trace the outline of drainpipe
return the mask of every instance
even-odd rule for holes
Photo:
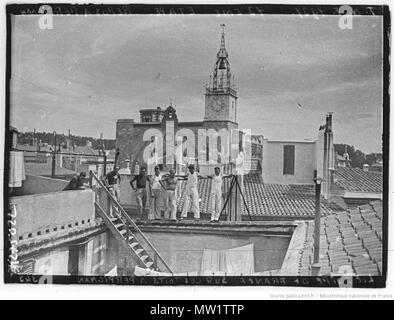
[[[312,272],[311,276],[318,276],[320,272],[321,266],[319,262],[320,254],[320,228],[321,212],[320,208],[321,190],[321,184],[323,179],[322,179],[318,177],[314,179],[314,181],[316,185],[315,200],[315,210],[314,233],[314,258],[312,266]]]
[[[332,112],[328,112],[328,125],[327,130],[328,128],[327,140],[328,138],[327,145],[327,167],[326,188],[327,186],[326,195],[326,199],[329,199],[330,195],[331,187],[331,167],[332,161],[331,157],[332,157],[331,153],[332,137]]]
[[[327,140],[328,124],[328,115],[326,115],[326,124],[324,134],[324,139],[323,158],[323,180],[326,181],[327,179],[327,146],[328,138]],[[327,184],[325,183],[323,183],[323,195],[325,198],[326,194]]]

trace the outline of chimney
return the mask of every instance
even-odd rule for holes
[[[347,151],[347,145],[345,145],[345,151],[343,155],[343,156],[345,159],[345,165],[346,167],[350,167],[349,159],[350,161],[349,155]]]
[[[333,141],[333,137],[332,112],[328,112],[326,115],[326,119],[324,135],[323,154],[323,176],[322,193],[325,198],[329,200],[331,188],[332,174],[335,167],[335,157]]]
[[[86,141],[86,146],[88,147],[92,147],[92,142],[89,140]]]
[[[32,145],[36,147],[37,149],[37,144],[36,133],[36,129],[34,128],[33,134],[33,138]]]
[[[68,133],[68,137],[66,139],[66,147],[69,152],[71,149],[71,133],[69,128]]]
[[[363,170],[364,172],[368,172],[369,170],[369,165],[368,164],[364,164],[363,166]]]

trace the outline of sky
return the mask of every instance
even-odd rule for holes
[[[366,153],[381,152],[382,139],[382,18],[373,16],[353,17],[353,29],[339,29],[337,16],[259,15],[254,16],[196,15],[57,16],[53,16],[53,29],[39,29],[39,16],[14,16],[12,23],[12,66],[10,123],[21,131],[54,131],[67,134],[69,128],[72,134],[97,137],[103,132],[105,138],[115,138],[117,119],[133,118],[139,121],[139,110],[144,108],[167,107],[172,99],[180,121],[202,121],[204,114],[204,87],[212,73],[220,43],[221,31],[220,24],[226,24],[226,47],[238,91],[238,120],[240,128],[252,129],[252,134],[261,134],[268,139],[279,140],[316,139],[319,126],[324,123],[326,112],[333,112],[334,142],[351,144]]]

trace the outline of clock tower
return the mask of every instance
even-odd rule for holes
[[[221,24],[222,29],[221,42],[214,69],[213,74],[210,78],[210,83],[206,86],[205,99],[205,111],[204,122],[216,122],[237,124],[237,94],[234,82],[234,77],[231,73],[230,66],[228,58],[228,54],[225,47],[225,41],[224,24]]]

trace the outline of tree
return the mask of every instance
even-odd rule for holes
[[[100,139],[91,137],[74,135],[70,135],[71,139],[75,144],[77,146],[85,146],[88,140],[92,142],[92,148],[96,149],[100,148],[102,143]],[[53,146],[54,141],[54,137],[53,132],[43,132],[36,132],[35,135],[37,142],[40,141],[43,143],[46,143]],[[18,143],[24,145],[28,144],[29,145],[33,145],[34,132],[19,132],[18,139]],[[104,144],[106,150],[115,149],[116,143],[115,139],[103,139]],[[58,132],[56,136],[57,140],[57,144],[64,142],[66,135]]]
[[[363,168],[363,165],[366,164],[371,165],[382,159],[382,154],[380,153],[373,153],[365,155],[362,151],[356,149],[354,148],[356,147],[345,144],[334,144],[334,148],[335,150],[339,155],[343,155],[345,152],[345,147],[347,147],[347,152],[351,161],[351,165],[352,167]]]

